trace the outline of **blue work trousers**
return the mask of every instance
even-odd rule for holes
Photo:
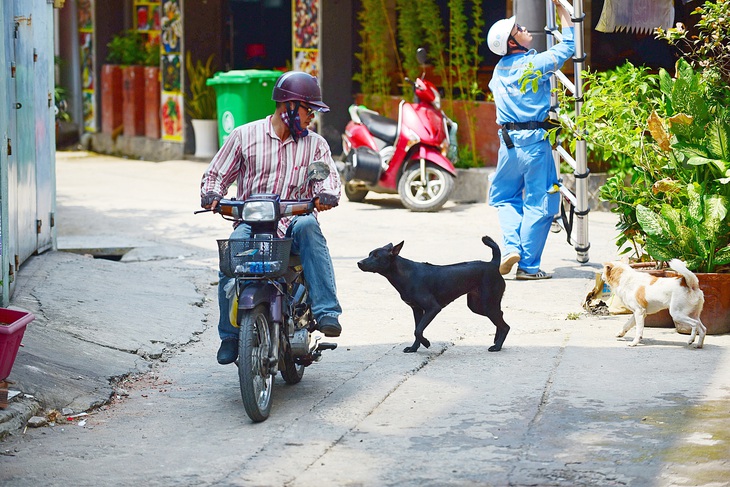
[[[550,193],[557,181],[551,146],[546,139],[536,143],[524,146],[518,146],[508,149],[502,140],[498,154],[498,166],[492,177],[489,193],[489,204],[497,209],[503,235],[504,255],[516,252],[520,255],[519,268],[530,274],[536,273],[540,268],[541,258],[554,216],[559,210],[560,197],[558,193]]]
[[[336,293],[336,286],[333,266],[325,238],[315,217],[311,215],[303,215],[294,218],[288,229],[287,236],[292,238],[292,253],[300,255],[301,261],[314,316],[318,320],[325,316],[338,317],[342,311]],[[230,302],[224,290],[225,284],[232,279],[219,272],[218,298],[219,302],[219,320],[218,329],[221,340],[228,338],[238,338],[239,330],[231,325],[229,318],[229,310]],[[231,234],[230,239],[244,239],[250,237],[250,226],[241,223]]]

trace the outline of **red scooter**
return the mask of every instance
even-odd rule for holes
[[[342,162],[339,167],[348,201],[362,202],[369,191],[380,193],[398,193],[405,207],[416,212],[438,211],[447,201],[453,189],[456,172],[452,162],[456,157],[456,136],[458,125],[449,119],[440,108],[440,96],[434,84],[424,79],[424,74],[414,82],[406,78],[413,86],[416,98],[416,103],[400,102],[397,122],[363,106],[349,106],[350,120],[344,131]],[[421,65],[425,64],[426,56],[425,48],[417,51],[417,59]]]

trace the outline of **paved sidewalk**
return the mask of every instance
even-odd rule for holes
[[[473,321],[462,298],[443,311],[425,333],[437,346],[421,352],[438,357],[439,348],[448,352],[398,386],[377,409],[355,426],[366,444],[371,435],[389,439],[392,449],[410,448],[399,441],[413,441],[413,436],[393,436],[386,426],[390,407],[416,401],[443,441],[458,441],[448,433],[469,426],[472,435],[486,435],[497,457],[522,447],[520,471],[510,473],[509,481],[538,486],[540,470],[549,463],[564,463],[565,475],[574,475],[582,464],[600,463],[574,485],[624,485],[632,476],[664,479],[655,485],[729,485],[721,478],[730,478],[730,335],[707,337],[703,351],[685,347],[687,337],[669,329],[648,328],[643,345],[632,349],[614,337],[626,317],[588,315],[581,306],[603,261],[614,259],[615,216],[597,211],[590,214],[590,263],[580,265],[562,233],[550,235],[542,267],[555,275],[550,281],[517,281],[509,274],[503,310],[512,329],[500,354],[479,354],[492,341],[494,327]],[[12,305],[34,312],[9,380],[25,395],[0,412],[0,436],[21,430],[30,416],[42,409],[67,409],[75,414],[106,403],[115,391],[114,378],[148,370],[154,361],[164,361],[203,333],[215,333],[203,305],[215,297],[217,258],[214,239],[228,237],[229,223],[209,215],[192,215],[199,206],[197,188],[205,164],[191,161],[143,162],[85,153],[61,152],[57,155],[57,230],[60,250],[33,257],[20,268]],[[461,205],[450,203],[436,214],[406,212],[394,196],[374,196],[366,204],[346,202],[320,218],[332,252],[348,340],[360,348],[378,342],[380,336],[407,344],[412,340],[411,314],[383,277],[360,272],[354,264],[375,247],[404,240],[403,257],[440,264],[492,257],[479,238],[486,233],[499,241],[501,236],[495,210],[485,204]],[[472,375],[464,386],[472,389],[463,404],[428,389],[432,383],[454,384],[456,373]],[[329,463],[353,466],[353,479],[358,479],[356,444],[330,449]],[[523,445],[502,445],[489,421],[524,430]],[[337,470],[313,467],[296,481],[337,485]],[[446,458],[427,459],[427,452],[411,452],[415,461],[448,465]],[[123,254],[120,263],[83,254]],[[510,409],[483,412],[485,401]],[[436,406],[451,403],[453,412],[444,415]],[[706,475],[707,483],[682,481]],[[525,398],[543,394],[536,406]],[[643,451],[654,443],[657,451]]]

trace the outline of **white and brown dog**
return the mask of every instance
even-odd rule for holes
[[[622,338],[635,324],[637,333],[629,346],[635,346],[642,340],[646,315],[655,313],[667,308],[675,324],[691,325],[691,334],[688,344],[692,344],[698,334],[697,348],[702,348],[707,329],[699,319],[704,303],[704,297],[697,278],[680,259],[672,259],[669,263],[669,267],[678,273],[678,277],[658,277],[633,269],[627,264],[617,261],[604,264],[603,278],[613,291],[633,313],[631,317],[617,336]]]

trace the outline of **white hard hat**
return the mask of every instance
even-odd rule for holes
[[[508,48],[508,40],[511,34],[513,28],[516,22],[515,15],[509,18],[500,20],[494,23],[488,32],[487,37],[488,48],[494,53],[501,56],[506,55]]]

